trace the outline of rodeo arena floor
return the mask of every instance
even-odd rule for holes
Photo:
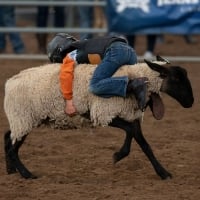
[[[20,156],[24,164],[39,178],[32,180],[25,180],[18,173],[10,175],[6,174],[3,137],[5,132],[10,128],[3,108],[4,90],[5,80],[24,69],[41,65],[47,63],[49,60],[40,60],[0,59],[0,103],[1,107],[0,112],[0,130],[1,134],[0,141],[0,200],[48,200],[52,199],[65,200],[101,200],[105,199],[122,200],[200,200],[200,94],[199,90],[200,78],[200,62],[186,61],[171,61],[172,65],[179,65],[185,68],[191,81],[195,100],[193,107],[188,109],[184,109],[173,99],[167,95],[163,95],[163,99],[165,106],[165,115],[162,120],[156,121],[153,117],[149,109],[146,110],[142,127],[145,136],[156,156],[163,165],[174,177],[168,180],[161,180],[155,173],[150,163],[138,145],[133,141],[132,149],[129,156],[113,166],[112,156],[115,151],[119,150],[123,142],[125,136],[124,132],[115,128],[105,127],[101,127],[88,129],[64,130],[55,130],[43,126],[35,129],[31,132],[20,150]],[[181,35],[165,35],[165,41],[161,44],[157,44],[155,53],[164,56],[200,56],[200,36],[194,36],[197,42],[193,44],[188,44]],[[29,53],[38,53],[35,35],[31,33],[22,33],[22,37],[26,45],[26,51]],[[144,53],[146,45],[146,38],[143,36],[138,36],[135,48],[139,56]],[[8,52],[12,51],[8,45]]]

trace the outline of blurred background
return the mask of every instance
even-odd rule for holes
[[[66,32],[73,35],[79,39],[85,39],[103,35],[113,34],[125,36],[131,47],[136,49],[139,59],[147,58],[151,59],[158,54],[167,57],[171,60],[186,61],[199,61],[200,49],[200,38],[198,30],[194,29],[194,25],[189,25],[188,21],[198,17],[200,12],[199,1],[192,1],[188,4],[180,4],[180,1],[173,1],[173,5],[165,5],[165,1],[146,0],[142,3],[136,0],[128,1],[130,0],[103,0],[93,0],[71,1],[65,0],[61,1],[45,0],[41,1],[37,0],[0,0],[0,59],[47,59],[46,52],[46,45],[56,32]],[[167,25],[164,28],[164,23],[157,20],[162,18]],[[148,20],[149,27],[145,24]]]

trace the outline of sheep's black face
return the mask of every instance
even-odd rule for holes
[[[192,107],[194,100],[193,93],[192,89],[191,84],[187,76],[187,74],[186,70],[180,67],[176,66],[173,66],[168,68],[169,69],[167,75],[164,79],[161,89],[161,90],[177,100],[184,108],[188,108]]]

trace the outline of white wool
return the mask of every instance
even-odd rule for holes
[[[101,98],[92,94],[88,90],[89,82],[95,68],[95,65],[82,64],[78,65],[75,69],[73,91],[73,100],[78,112],[80,115],[73,117],[67,116],[64,111],[65,104],[65,100],[64,100],[60,90],[59,78],[60,64],[45,64],[47,65],[31,68],[23,71],[7,80],[5,87],[4,109],[8,119],[10,126],[12,142],[19,140],[25,135],[29,133],[33,128],[38,126],[48,118],[48,120],[54,128],[60,128],[64,129],[79,128],[83,126],[97,125],[106,126],[117,116],[118,116],[128,121],[132,121],[142,117],[142,113],[138,108],[137,102],[133,96],[128,98],[117,97],[107,98]],[[148,90],[158,93],[161,86],[162,81],[159,77],[157,72],[151,70],[145,63],[128,66],[122,66],[114,76],[126,75],[130,78],[147,76],[149,80],[148,86]],[[89,112],[91,121],[88,120],[81,115]]]

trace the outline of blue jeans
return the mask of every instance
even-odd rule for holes
[[[48,25],[48,21],[49,11],[50,7],[46,6],[38,6],[37,21],[37,26],[40,27],[47,27]],[[55,6],[54,8],[55,12],[54,17],[54,26],[57,27],[64,27],[65,25],[65,12],[64,7],[59,6]]]
[[[102,61],[97,67],[94,72],[93,76],[90,82],[89,88],[90,92],[91,92],[99,96],[107,98],[114,96],[119,96],[124,97],[126,96],[126,92],[128,81],[129,81],[127,76],[117,77],[112,77],[112,76],[122,65],[129,64],[133,64],[137,63],[137,57],[135,52],[134,49],[129,46],[125,43],[121,42],[113,42],[107,49],[105,53],[104,57]]]
[[[79,8],[78,6],[79,15],[80,27],[83,28],[91,28],[93,27],[94,17],[94,7],[92,6],[80,6]],[[93,34],[91,33],[82,33],[80,34],[80,38],[81,40],[85,39],[88,39],[93,37]]]
[[[14,7],[12,6],[0,6],[0,27],[15,27],[16,25],[15,18]],[[19,33],[15,32],[10,32],[9,35],[10,40],[12,44],[13,49],[15,52],[16,53],[23,53],[24,49],[24,44],[21,38]],[[2,50],[6,48],[6,34],[4,33],[0,33],[0,49]]]

